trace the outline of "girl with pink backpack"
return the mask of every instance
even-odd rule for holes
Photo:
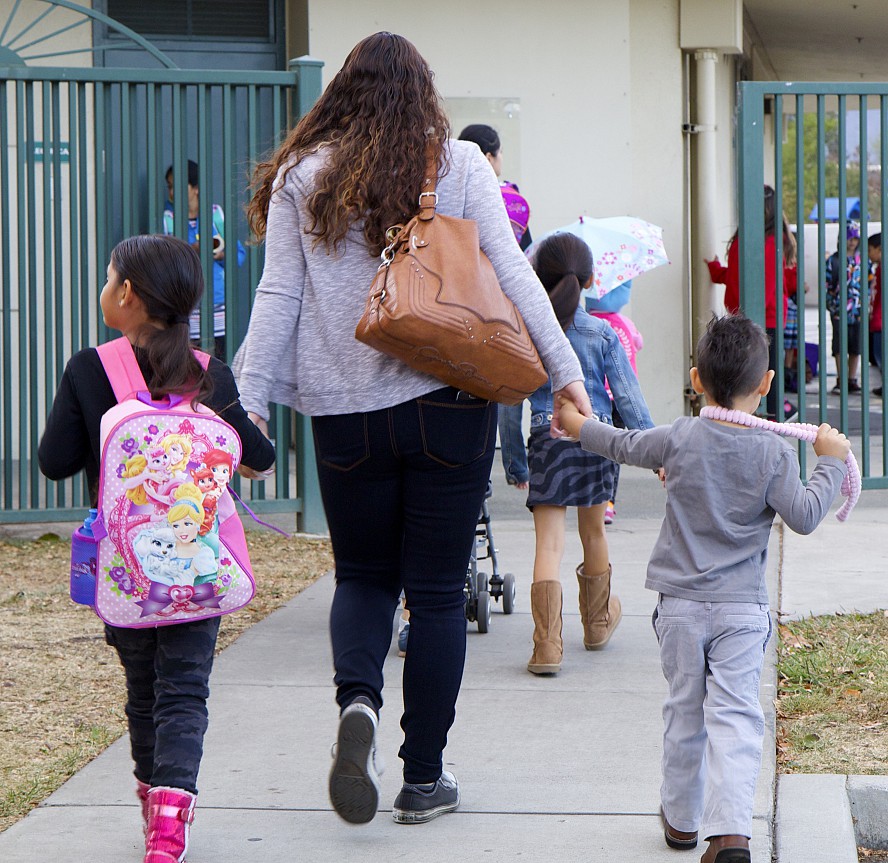
[[[155,544],[161,553],[176,554],[176,547],[187,548],[193,559],[178,561],[182,569],[192,569],[187,578],[170,576],[172,560],[159,561],[157,573],[149,565],[111,568],[109,579],[117,575],[117,604],[134,614],[134,622],[120,625],[105,624],[105,641],[116,649],[126,676],[126,709],[138,798],[141,802],[146,840],[145,863],[184,863],[197,792],[197,778],[208,721],[206,703],[220,616],[207,616],[207,608],[221,603],[210,584],[201,584],[195,556],[214,557],[204,541],[198,550],[196,534],[207,516],[206,496],[182,467],[194,461],[194,471],[203,476],[194,451],[175,433],[166,443],[144,442],[146,478],[151,458],[156,456],[169,505],[161,516],[158,500],[135,506],[158,509],[158,514],[145,517],[145,524],[130,531],[137,543]],[[274,448],[242,409],[231,371],[223,362],[191,351],[188,321],[205,288],[199,256],[187,243],[172,237],[151,235],[126,238],[113,249],[99,303],[107,326],[121,331],[127,341],[115,344],[121,364],[134,361],[132,371],[148,390],[137,395],[153,403],[162,399],[204,405],[229,425],[240,439],[241,476],[258,479],[274,465]],[[61,480],[85,470],[93,508],[99,504],[99,485],[109,445],[137,451],[143,443],[131,437],[101,446],[100,424],[104,415],[119,405],[118,366],[111,365],[111,380],[97,348],[87,348],[69,359],[50,412],[38,452],[41,471],[51,480]],[[163,618],[181,606],[197,609],[194,618],[181,622]],[[141,602],[132,601],[142,578],[148,587]],[[122,508],[130,510],[134,502],[121,492]],[[123,490],[127,464],[121,460],[121,486]],[[113,533],[113,519],[105,512],[105,526]],[[97,609],[106,620],[113,614]]]

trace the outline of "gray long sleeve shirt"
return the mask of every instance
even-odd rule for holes
[[[799,463],[792,445],[772,431],[725,425],[707,419],[679,418],[673,424],[646,430],[623,430],[592,420],[581,426],[581,447],[619,462],[652,469],[666,468],[666,515],[648,565],[646,587],[667,595],[700,601],[768,603],[765,574],[769,533],[776,512],[795,533],[808,534],[824,519],[847,471],[843,460],[827,456],[819,458],[806,488],[799,478]]]
[[[233,364],[244,408],[267,418],[269,401],[287,405],[309,416],[371,411],[398,404],[444,386],[439,380],[417,371],[355,340],[354,332],[380,261],[366,247],[359,223],[353,224],[339,253],[329,255],[322,244],[313,248],[316,237],[304,232],[311,221],[306,205],[317,174],[326,162],[325,149],[302,159],[276,186],[268,213],[265,266],[254,304],[247,338]],[[503,290],[517,306],[556,390],[571,382],[584,380],[578,360],[560,327],[545,292],[514,238],[495,175],[478,147],[470,142],[451,141],[449,171],[437,181],[438,213],[477,220],[480,245],[492,263]]]

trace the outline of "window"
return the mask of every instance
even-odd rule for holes
[[[181,37],[197,39],[232,38],[251,40],[273,41],[271,3],[267,0],[150,0],[107,0],[107,15],[145,37]]]

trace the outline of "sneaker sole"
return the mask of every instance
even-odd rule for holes
[[[329,777],[329,795],[334,809],[347,823],[358,824],[368,823],[375,817],[379,802],[379,786],[373,762],[373,751],[375,735],[375,726],[370,716],[363,712],[355,711],[344,716],[340,722],[335,760]]]
[[[456,810],[460,803],[459,793],[456,802],[445,804],[426,810],[403,810],[394,808],[392,814],[393,819],[396,823],[403,824],[414,824],[427,822],[443,814]]]

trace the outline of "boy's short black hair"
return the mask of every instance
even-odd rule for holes
[[[868,246],[875,248],[881,248],[882,237],[881,233],[876,233],[868,236]]]
[[[733,314],[719,318],[713,317],[697,345],[697,371],[704,389],[720,406],[730,409],[734,407],[735,399],[747,396],[756,391],[768,369],[769,353],[769,340],[764,330],[742,314]]]
[[[199,185],[199,165],[194,161],[189,159],[187,162],[187,181],[189,185],[197,189]],[[173,174],[173,166],[170,165],[165,174],[165,179],[168,181]]]

